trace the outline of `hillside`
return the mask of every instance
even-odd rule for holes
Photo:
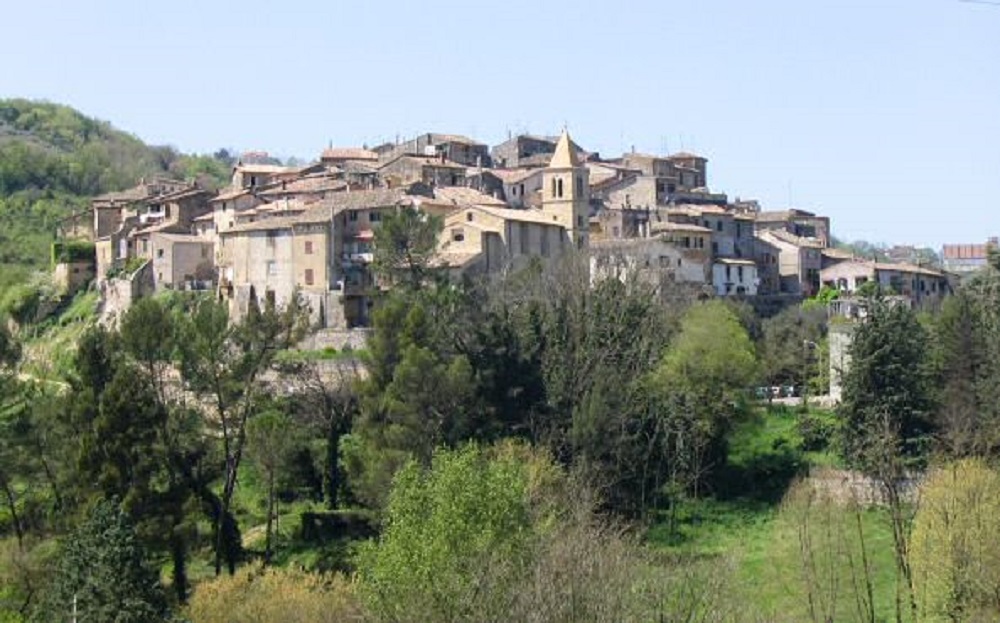
[[[227,153],[221,151],[215,156],[194,156],[182,154],[172,147],[147,145],[135,136],[115,128],[110,123],[90,118],[68,106],[21,99],[0,100],[0,289],[24,280],[31,271],[47,267],[50,243],[59,220],[77,210],[86,208],[91,197],[106,192],[128,188],[142,176],[164,175],[186,179],[196,178],[209,185],[221,184],[228,175]]]

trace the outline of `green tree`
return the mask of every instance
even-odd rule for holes
[[[276,508],[278,488],[278,478],[287,467],[293,454],[301,444],[293,423],[289,416],[281,411],[269,410],[256,416],[248,423],[247,430],[248,449],[250,457],[264,475],[267,485],[267,511],[265,549],[265,562],[270,562],[273,553],[274,537],[273,527],[277,512]]]
[[[652,408],[658,419],[655,423],[656,436],[651,437],[654,446],[669,456],[669,460],[660,463],[668,476],[663,484],[674,500],[689,491],[697,496],[707,477],[725,458],[725,438],[735,420],[743,414],[746,394],[756,375],[756,361],[753,345],[746,331],[733,313],[722,301],[709,301],[692,306],[682,318],[680,331],[670,345],[657,368],[648,375],[644,382]]]
[[[927,333],[909,306],[895,301],[874,297],[866,300],[866,317],[854,329],[849,350],[850,364],[843,381],[843,400],[838,411],[843,421],[843,448],[846,459],[879,484],[887,503],[893,536],[894,556],[898,572],[896,594],[897,618],[906,610],[915,618],[917,607],[913,594],[913,578],[909,555],[909,527],[911,511],[904,499],[903,487],[910,468],[921,465],[925,459],[932,428],[931,415],[933,409]]]
[[[432,264],[443,222],[440,217],[428,214],[411,207],[405,207],[384,217],[379,228],[375,230],[373,267],[380,279],[387,284],[400,284],[416,289],[426,282],[433,275]]]
[[[180,331],[181,373],[189,388],[210,404],[213,412],[208,421],[218,426],[217,432],[221,440],[223,461],[223,485],[218,507],[213,513],[216,545],[215,567],[217,575],[221,570],[224,559],[231,574],[235,572],[239,546],[238,527],[232,513],[233,498],[246,445],[248,423],[269,399],[269,388],[262,375],[274,366],[277,352],[291,348],[300,341],[307,326],[308,318],[296,297],[285,309],[278,309],[269,303],[263,310],[252,308],[243,321],[237,324],[230,324],[227,310],[221,302],[202,301]]]
[[[920,459],[927,448],[928,435],[932,432],[930,417],[933,406],[929,362],[929,336],[913,311],[904,304],[878,298],[868,300],[866,319],[855,327],[849,350],[851,364],[844,376],[843,401],[839,411],[844,420],[844,449],[846,458],[871,474],[886,467],[885,462],[895,458]]]
[[[822,343],[826,332],[826,318],[827,312],[825,306],[803,306],[789,308],[763,322],[763,334],[759,346],[759,353],[764,375],[768,384],[781,385],[800,385],[820,373],[819,367],[822,363],[812,352]]]
[[[378,541],[364,548],[360,554],[358,566],[365,601],[379,620],[459,621],[476,619],[486,606],[482,601],[477,606],[477,596],[487,597],[492,587],[484,585],[494,562],[516,573],[530,543],[531,525],[528,472],[525,464],[511,456],[491,459],[476,446],[470,445],[458,450],[436,452],[429,470],[412,461],[397,474],[390,495],[383,532]],[[511,579],[492,578],[492,582],[503,583]]]
[[[36,620],[41,621],[67,620],[76,608],[78,620],[100,623],[149,623],[168,620],[169,614],[164,594],[155,571],[147,564],[146,555],[125,512],[112,501],[100,501],[88,516],[62,544],[56,568]]]

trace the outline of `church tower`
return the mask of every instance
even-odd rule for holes
[[[553,215],[556,222],[565,227],[571,241],[578,248],[586,248],[588,244],[589,220],[589,170],[581,163],[569,134],[565,129],[560,137],[549,165],[543,172],[542,203],[542,210]]]

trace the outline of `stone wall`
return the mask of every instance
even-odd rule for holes
[[[115,326],[122,316],[129,308],[134,301],[145,296],[151,296],[154,291],[153,275],[151,262],[147,261],[130,276],[123,278],[114,278],[100,282],[101,305],[99,319],[102,324]]]
[[[347,349],[358,350],[365,348],[372,330],[359,328],[351,329],[342,329],[330,328],[319,330],[304,339],[297,347],[302,350],[322,350],[330,348],[340,351]]]

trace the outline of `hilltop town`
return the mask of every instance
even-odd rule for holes
[[[133,189],[101,195],[92,200],[92,214],[75,218],[67,234],[96,242],[96,265],[62,266],[60,273],[71,289],[96,276],[106,317],[121,313],[135,297],[166,290],[217,290],[229,303],[231,315],[238,319],[254,299],[285,305],[296,292],[309,307],[318,327],[344,329],[368,325],[377,284],[371,269],[374,233],[385,214],[407,207],[444,218],[434,264],[457,278],[518,268],[532,258],[554,258],[570,249],[590,254],[593,271],[633,268],[656,282],[706,296],[799,300],[816,295],[824,286],[849,295],[870,282],[920,303],[950,293],[956,277],[933,266],[868,259],[831,247],[831,217],[797,209],[771,210],[755,201],[735,199],[710,187],[708,157],[684,152],[664,156],[631,152],[610,159],[586,150],[565,131],[559,136],[519,135],[493,147],[461,135],[428,133],[403,142],[372,147],[329,147],[314,163],[300,167],[280,166],[256,153],[236,162],[229,186],[214,193],[193,183],[168,179],[142,179]],[[956,269],[979,267],[961,264],[962,246],[952,250]]]

